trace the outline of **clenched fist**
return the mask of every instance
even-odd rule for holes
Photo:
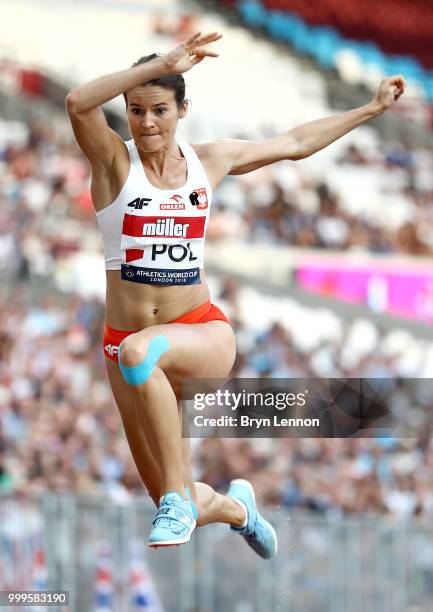
[[[378,107],[379,110],[383,112],[387,110],[393,103],[397,101],[404,92],[406,87],[406,83],[402,75],[394,76],[383,78],[381,82],[378,90],[373,100],[373,104]]]

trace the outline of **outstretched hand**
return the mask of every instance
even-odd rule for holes
[[[172,74],[180,74],[186,72],[199,63],[206,57],[218,57],[219,54],[209,50],[208,45],[222,38],[222,34],[215,32],[201,36],[201,32],[197,32],[170,52],[163,57],[164,63],[167,71]]]
[[[379,107],[381,111],[386,111],[393,103],[397,101],[404,92],[406,87],[406,83],[402,75],[394,76],[383,78],[380,84],[379,88],[373,101]]]

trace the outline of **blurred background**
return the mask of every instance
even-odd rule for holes
[[[186,612],[291,610],[349,612],[361,610],[428,612],[433,591],[433,449],[428,422],[418,421],[419,436],[401,439],[192,439],[194,477],[224,492],[233,477],[250,478],[264,512],[275,524],[281,540],[278,557],[263,563],[223,524],[196,531],[192,543],[175,551],[147,552],[144,546],[153,510],[135,468],[105,374],[102,347],[105,281],[102,247],[89,191],[89,167],[75,142],[64,107],[64,97],[72,86],[131,65],[143,54],[166,51],[197,30],[223,32],[219,60],[205,62],[186,75],[190,111],[178,134],[193,143],[222,138],[263,139],[303,123],[369,102],[383,75],[403,73],[409,90],[391,110],[305,161],[280,163],[240,177],[228,177],[215,193],[207,243],[207,268],[213,299],[230,317],[237,335],[238,355],[232,374],[241,377],[331,377],[432,378],[433,368],[433,5],[427,0],[338,1],[238,0],[189,2],[181,0],[1,0],[0,19],[0,589],[69,589],[69,610],[106,612],[148,609]],[[129,139],[122,99],[105,105],[110,126]],[[419,396],[413,406],[428,414],[433,400]]]

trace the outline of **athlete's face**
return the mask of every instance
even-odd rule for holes
[[[156,152],[173,141],[179,119],[185,115],[187,108],[186,102],[180,110],[176,103],[174,90],[152,85],[146,85],[133,88],[127,92],[127,113],[130,131],[136,143],[143,152]]]

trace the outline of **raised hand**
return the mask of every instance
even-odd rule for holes
[[[397,101],[404,92],[406,87],[406,83],[402,75],[394,76],[383,78],[380,85],[373,102],[383,111],[387,110],[393,103]]]
[[[209,50],[208,45],[222,38],[222,34],[215,32],[201,36],[201,32],[197,32],[170,52],[162,57],[167,73],[176,74],[180,74],[186,72],[199,63],[206,57],[218,57],[219,54]]]

